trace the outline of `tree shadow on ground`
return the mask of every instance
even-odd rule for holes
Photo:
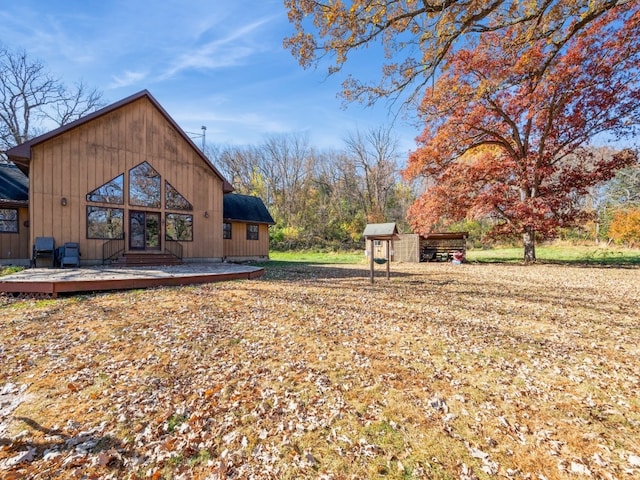
[[[271,281],[276,281],[311,280],[316,279],[321,280],[355,278],[361,278],[365,281],[370,281],[371,270],[369,264],[343,264],[311,262],[271,261],[257,264],[265,269],[265,274],[263,279]],[[382,265],[374,264],[374,281],[385,280],[387,275],[386,265]],[[417,274],[394,269],[394,263],[391,263],[389,269],[389,277],[410,277]]]
[[[101,435],[98,429],[90,429],[72,434],[66,433],[61,428],[48,428],[28,417],[18,416],[13,418],[13,422],[22,422],[33,430],[45,434],[42,439],[29,438],[28,434],[22,434],[13,439],[0,437],[0,446],[3,454],[0,460],[0,471],[7,475],[11,472],[17,474],[23,473],[27,470],[32,470],[35,464],[45,462],[53,468],[66,470],[84,466],[89,461],[89,457],[96,457],[95,464],[105,472],[116,474],[123,469],[126,458],[136,458],[136,453],[122,441],[110,435]]]

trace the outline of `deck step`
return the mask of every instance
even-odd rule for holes
[[[121,267],[142,266],[155,266],[176,265],[180,265],[184,262],[170,254],[162,253],[128,253],[122,255],[114,261],[111,265],[116,267],[121,266]]]

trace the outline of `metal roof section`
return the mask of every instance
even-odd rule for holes
[[[270,224],[276,224],[263,201],[258,197],[239,194],[225,194],[223,198],[223,220]]]
[[[16,165],[9,163],[0,163],[0,204],[15,203],[15,204],[28,205],[29,189],[29,182],[28,178]]]
[[[396,223],[380,223],[376,224],[367,224],[364,231],[363,235],[365,239],[382,240],[387,240],[389,239],[394,240],[399,239],[398,231]]]

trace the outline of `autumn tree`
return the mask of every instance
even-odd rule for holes
[[[426,232],[441,219],[452,221],[468,216],[490,216],[497,220],[492,233],[522,235],[525,262],[535,261],[535,239],[553,236],[559,226],[567,226],[583,220],[584,211],[576,205],[576,199],[585,194],[590,186],[611,178],[617,170],[633,163],[637,154],[629,150],[608,158],[595,159],[587,147],[592,137],[606,132],[619,138],[633,134],[640,120],[640,83],[636,72],[640,61],[640,1],[608,12],[567,42],[561,52],[545,40],[533,41],[528,46],[513,41],[522,35],[520,26],[482,35],[473,45],[448,54],[443,65],[443,73],[426,93],[419,109],[427,127],[418,139],[419,148],[411,154],[406,172],[408,178],[424,175],[434,178],[434,185],[410,209],[416,231]]]
[[[634,4],[635,0],[549,0],[532,2],[528,0],[420,0],[382,0],[374,2],[367,0],[338,1],[332,0],[284,0],[288,15],[295,32],[284,40],[284,44],[305,68],[316,65],[323,59],[330,58],[328,73],[334,73],[343,69],[350,58],[374,45],[380,45],[384,50],[386,59],[381,62],[379,79],[374,81],[348,76],[343,84],[343,96],[350,101],[355,100],[372,103],[382,97],[397,96],[407,92],[407,102],[420,97],[423,89],[437,72],[442,62],[451,51],[477,37],[510,29],[512,33],[510,40],[517,47],[545,41],[551,50],[549,58],[565,49],[566,44],[583,30],[610,10],[626,4]],[[513,26],[518,26],[517,34],[513,35]]]
[[[311,146],[306,135],[300,134],[270,136],[258,145],[217,147],[211,150],[214,161],[239,193],[259,196],[264,199],[277,224],[270,231],[275,244],[309,246],[327,244],[346,244],[359,240],[367,221],[393,221],[402,224],[406,216],[406,210],[415,197],[407,185],[403,184],[399,176],[397,142],[389,126],[347,133],[342,150],[321,151]]]
[[[618,211],[615,214],[609,230],[609,235],[611,239],[619,243],[622,243],[632,247],[640,245],[640,207],[636,207]]]
[[[31,60],[25,51],[12,51],[0,45],[0,151],[4,151],[27,140],[41,132],[43,128],[43,120],[48,119],[58,126],[71,122],[102,106],[101,93],[87,87],[82,81],[70,87],[48,72],[44,64],[37,60]]]

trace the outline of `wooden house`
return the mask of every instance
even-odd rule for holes
[[[7,156],[28,178],[28,201],[26,205],[13,205],[12,209],[17,210],[19,247],[6,247],[6,231],[0,234],[0,261],[6,263],[9,248],[13,259],[17,248],[22,259],[29,259],[37,237],[53,238],[57,247],[71,241],[80,245],[81,265],[98,264],[137,258],[133,263],[164,263],[168,256],[186,262],[221,261],[227,256],[223,239],[224,196],[234,191],[232,186],[149,92],[144,90],[71,123],[34,138],[7,151]],[[268,235],[264,230],[258,233],[267,241],[251,251],[238,246],[239,252],[268,257]],[[236,245],[229,245],[230,251],[236,256]]]

